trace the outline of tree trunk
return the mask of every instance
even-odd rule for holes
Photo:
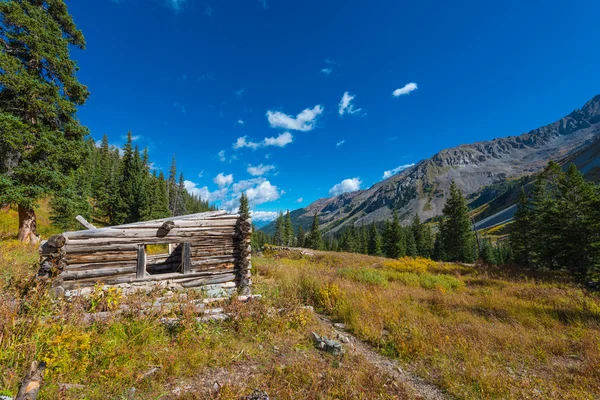
[[[18,207],[19,223],[19,227],[18,240],[25,243],[35,243],[39,242],[39,237],[37,233],[36,226],[36,218],[35,211],[32,209],[26,208],[20,205]]]

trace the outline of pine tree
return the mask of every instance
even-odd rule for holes
[[[246,192],[242,193],[240,199],[240,203],[238,211],[239,215],[243,217],[244,218],[250,218],[249,202],[246,193],[244,193]]]
[[[374,223],[369,228],[367,244],[367,254],[375,256],[379,256],[382,254],[381,245],[381,238]]]
[[[184,200],[184,196],[186,192],[185,186],[185,182],[183,173],[180,173],[179,183],[176,190],[176,207],[174,211],[175,215],[179,216],[180,215],[186,215],[187,213],[186,205]]]
[[[489,240],[486,239],[481,241],[481,250],[479,256],[479,257],[484,264],[489,265],[497,265],[496,257],[495,256],[493,247],[491,244]]]
[[[89,131],[79,123],[76,117],[77,108],[85,103],[89,95],[87,88],[78,81],[76,74],[78,66],[70,57],[70,48],[85,49],[84,35],[76,27],[63,0],[44,1],[32,0],[15,1],[0,1],[0,204],[13,204],[18,206],[19,224],[18,240],[26,242],[37,241],[35,206],[40,199],[64,187],[72,172],[80,166],[85,156],[84,138]]]
[[[474,262],[474,246],[475,240],[470,219],[468,206],[464,197],[456,184],[452,182],[450,188],[450,195],[443,209],[443,214],[444,220],[440,234],[440,239],[446,261]]]
[[[410,257],[416,257],[418,254],[418,252],[415,238],[414,237],[413,230],[409,227],[407,227],[407,228],[403,230],[406,246],[406,255]]]
[[[434,245],[433,240],[433,236],[430,227],[421,223],[420,219],[418,214],[415,214],[411,227],[415,241],[417,251],[417,255],[421,257],[428,258],[432,257],[433,249]]]
[[[279,246],[281,246],[284,244],[285,236],[285,221],[284,217],[283,212],[280,211],[279,215],[276,221],[276,227],[274,237],[274,243]]]
[[[385,228],[383,236],[383,251],[385,256],[389,258],[397,259],[406,255],[406,244],[398,216],[394,209],[392,223],[386,222]]]
[[[284,241],[286,246],[293,246],[294,242],[294,231],[289,210],[288,210],[285,216],[283,230],[283,235]]]
[[[515,256],[515,261],[519,264],[526,267],[530,267],[532,263],[532,252],[531,245],[533,233],[532,224],[533,217],[527,196],[524,189],[522,189],[517,205],[517,209],[515,213],[514,220],[511,226],[510,240]]]
[[[167,184],[164,178],[164,174],[160,171],[158,178],[154,179],[153,187],[154,193],[153,197],[153,201],[151,204],[151,208],[150,219],[157,219],[166,218],[170,216],[169,203],[167,192]]]
[[[297,246],[301,248],[305,247],[305,240],[306,234],[302,226],[301,225],[298,227],[297,238]]]
[[[169,198],[169,207],[172,216],[175,216],[177,211],[178,206],[177,201],[178,203],[178,193],[176,180],[177,174],[176,163],[176,159],[177,158],[173,157],[169,177],[167,183],[167,190]]]
[[[315,212],[311,229],[306,239],[305,246],[317,250],[323,249],[323,244],[322,235],[319,226],[318,214]]]

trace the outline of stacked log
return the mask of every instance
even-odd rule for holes
[[[66,252],[65,248],[68,242],[68,238],[63,235],[53,235],[46,241],[42,243],[39,250],[40,254],[40,268],[37,276],[48,278],[56,276],[62,272],[63,272],[67,265],[65,258],[66,256]]]
[[[250,294],[249,285],[250,287],[251,251],[251,244],[252,222],[248,214],[241,214],[236,227],[236,234],[237,238],[235,251],[237,268],[236,271],[236,280],[240,296]]]
[[[43,268],[58,272],[62,286],[66,291],[93,286],[100,282],[106,285],[115,285],[166,280],[188,287],[234,283],[247,287],[250,254],[249,243],[251,224],[249,218],[226,214],[223,210],[191,215],[88,230],[69,232],[51,238],[40,248],[44,258],[42,262]],[[151,244],[169,244],[170,254],[148,255],[145,246]]]

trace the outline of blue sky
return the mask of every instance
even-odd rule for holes
[[[96,140],[107,134],[111,143],[120,144],[129,130],[141,147],[148,147],[154,165],[167,173],[173,154],[186,177],[188,189],[205,196],[225,208],[232,208],[242,190],[248,192],[257,219],[271,216],[270,212],[303,207],[320,197],[370,186],[384,177],[450,146],[518,134],[560,118],[600,92],[599,1],[443,1],[209,0],[66,0],[68,7],[87,40],[87,50],[73,52],[81,69],[79,76],[92,92],[89,101],[78,114]]]

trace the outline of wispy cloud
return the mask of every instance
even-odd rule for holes
[[[296,201],[297,203],[301,203],[305,200],[301,197],[297,199]]]
[[[199,81],[203,81],[212,80],[213,78],[212,74],[210,73],[204,73],[198,77],[197,80]]]
[[[143,137],[140,135],[132,135],[131,140],[134,142],[139,140]],[[127,141],[128,137],[127,135],[121,135],[121,139],[124,141]]]
[[[326,60],[325,58],[325,63],[329,65],[339,65],[338,63],[329,58],[327,58]]]
[[[173,105],[173,107],[182,113],[186,113],[187,111],[187,109],[185,105],[180,104],[176,102]]]
[[[242,89],[235,91],[235,96],[237,100],[242,100],[243,95],[245,91],[246,90],[242,88]]]
[[[258,2],[260,6],[261,6],[263,10],[267,10],[269,7],[267,0],[259,0]]]
[[[362,111],[362,108],[355,109],[353,104],[352,103],[356,96],[349,94],[349,92],[345,92],[339,104],[339,115],[341,116],[345,114],[354,114],[359,112]]]
[[[345,144],[346,141],[344,140],[342,140],[336,143],[336,147],[339,147]]]
[[[198,177],[201,178],[204,176],[204,170],[203,170],[198,173]]]
[[[173,10],[174,12],[178,13],[182,11],[183,11],[184,7],[187,2],[187,0],[163,0],[165,5]]]
[[[324,107],[320,105],[316,105],[313,109],[308,108],[299,113],[295,118],[278,111],[267,111],[266,115],[268,119],[270,126],[274,128],[281,128],[291,130],[304,131],[304,132],[313,130],[316,125],[316,118],[323,113]]]
[[[233,175],[231,174],[226,175],[223,173],[219,173],[214,179],[213,177],[213,182],[219,186],[221,188],[231,185],[233,182]]]
[[[418,88],[417,84],[413,82],[410,82],[401,88],[394,90],[392,94],[394,97],[398,97],[402,95],[406,95],[410,93]]]
[[[226,155],[225,150],[220,150],[222,151],[219,151],[218,155],[219,159],[221,162],[225,162],[226,160]]]
[[[213,16],[213,8],[211,6],[207,5],[205,7],[205,15],[210,18],[214,17]]]
[[[261,164],[257,166],[248,165],[247,172],[253,176],[261,176],[274,169],[276,167],[272,165],[265,165]]]
[[[238,120],[237,123],[239,125],[243,125],[246,123],[242,120]]]
[[[251,217],[253,221],[260,222],[269,222],[273,221],[277,219],[279,215],[279,213],[274,211],[251,211]]]
[[[407,164],[399,166],[393,169],[384,171],[384,173],[382,179],[386,179],[402,171],[415,165],[414,163],[410,163],[412,164]]]
[[[320,74],[321,73],[328,76],[332,74],[333,70],[332,68],[324,68],[320,70]]]
[[[234,149],[246,148],[250,148],[254,150],[261,147],[273,146],[278,147],[284,147],[288,144],[293,143],[293,138],[292,134],[288,132],[284,132],[276,137],[272,137],[266,138],[260,142],[254,142],[247,139],[247,136],[239,137],[233,145]]]
[[[346,179],[339,183],[333,186],[329,191],[329,195],[334,196],[340,195],[340,194],[348,192],[353,192],[359,190],[362,184],[361,179],[359,177]]]

